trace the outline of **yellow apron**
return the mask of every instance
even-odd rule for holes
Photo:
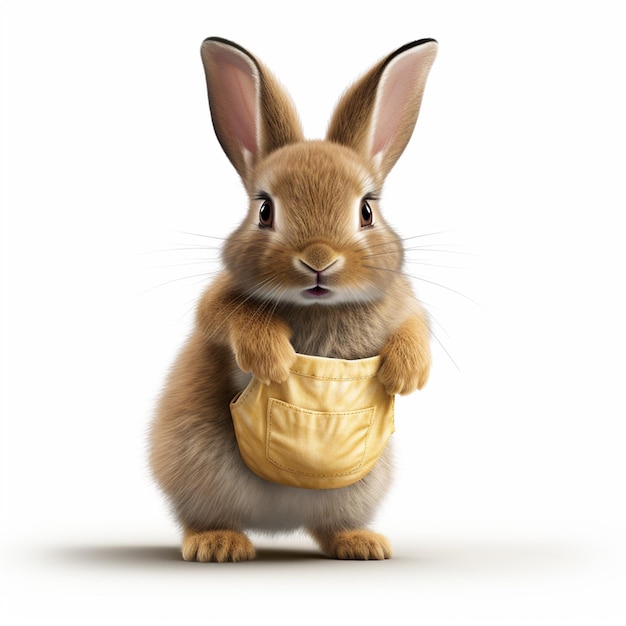
[[[270,481],[290,486],[312,489],[327,489],[343,487],[362,479],[374,467],[394,429],[394,397],[389,395],[377,378],[380,356],[358,360],[345,360],[316,357],[299,354],[285,383],[265,385],[253,378],[245,390],[235,397],[230,406],[240,453],[245,463],[254,473]]]

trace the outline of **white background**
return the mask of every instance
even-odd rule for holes
[[[16,2],[3,2],[2,359],[2,605],[6,624],[182,623],[215,618],[280,623],[360,623],[366,618],[392,623],[452,623],[623,624],[626,544],[625,318],[624,141],[626,56],[620,2],[419,2],[197,2]],[[307,537],[255,538],[260,549],[257,562],[221,565],[184,564],[178,557],[178,532],[146,468],[146,432],[163,378],[192,321],[194,302],[219,266],[212,241],[186,232],[225,237],[244,214],[244,190],[212,133],[199,52],[201,40],[213,34],[233,39],[264,59],[293,94],[309,137],[322,135],[333,104],[347,84],[379,58],[411,40],[434,36],[441,43],[413,140],[389,178],[383,206],[389,221],[406,237],[439,232],[410,242],[408,270],[435,320],[434,367],[428,388],[398,402],[396,444],[398,479],[375,524],[394,543],[395,559],[382,563],[345,563],[322,559]]]

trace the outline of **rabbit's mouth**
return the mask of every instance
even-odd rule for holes
[[[330,290],[318,285],[314,287],[306,290],[304,292],[307,297],[320,298],[327,296],[331,294]]]

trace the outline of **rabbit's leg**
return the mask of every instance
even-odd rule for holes
[[[255,550],[250,540],[244,533],[234,530],[210,530],[198,531],[185,529],[182,545],[182,555],[184,560],[189,561],[212,562],[234,562],[255,559]]]
[[[334,531],[323,529],[315,529],[310,532],[324,552],[333,558],[342,559],[367,560],[382,560],[391,558],[392,553],[390,544],[386,537],[372,531],[361,529]]]

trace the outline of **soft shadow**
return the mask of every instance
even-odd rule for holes
[[[180,546],[150,546],[113,545],[109,546],[68,546],[47,550],[47,556],[53,560],[80,565],[125,567],[132,566],[148,566],[169,563],[185,563],[181,555]],[[278,562],[286,563],[328,559],[325,555],[314,550],[302,549],[287,549],[258,547],[255,562],[267,563]]]
[[[97,546],[67,546],[48,550],[47,555],[56,560],[77,564],[106,565],[124,566],[131,565],[144,565],[182,561],[181,553],[179,547],[167,546],[101,545]]]
[[[323,560],[332,560],[322,553],[312,550],[284,549],[268,548],[257,548],[257,556],[255,560],[265,562],[279,562],[300,561]]]
[[[440,572],[448,574],[493,574],[502,575],[541,571],[545,572],[575,567],[585,563],[589,554],[581,548],[556,541],[536,541],[523,539],[518,541],[492,540],[420,542],[416,545],[407,545],[400,541],[395,547],[394,557],[386,563],[385,569],[400,572]],[[110,568],[168,569],[181,567],[188,571],[196,566],[210,566],[215,564],[188,563],[183,560],[179,545],[129,545],[103,545],[59,546],[46,549],[42,555],[45,559],[58,565],[98,568]],[[328,557],[314,547],[306,545],[280,546],[255,542],[257,557],[247,565],[321,565],[324,561],[330,564],[339,562]],[[343,560],[341,567],[353,567]],[[245,567],[247,563],[237,563],[238,568]]]

